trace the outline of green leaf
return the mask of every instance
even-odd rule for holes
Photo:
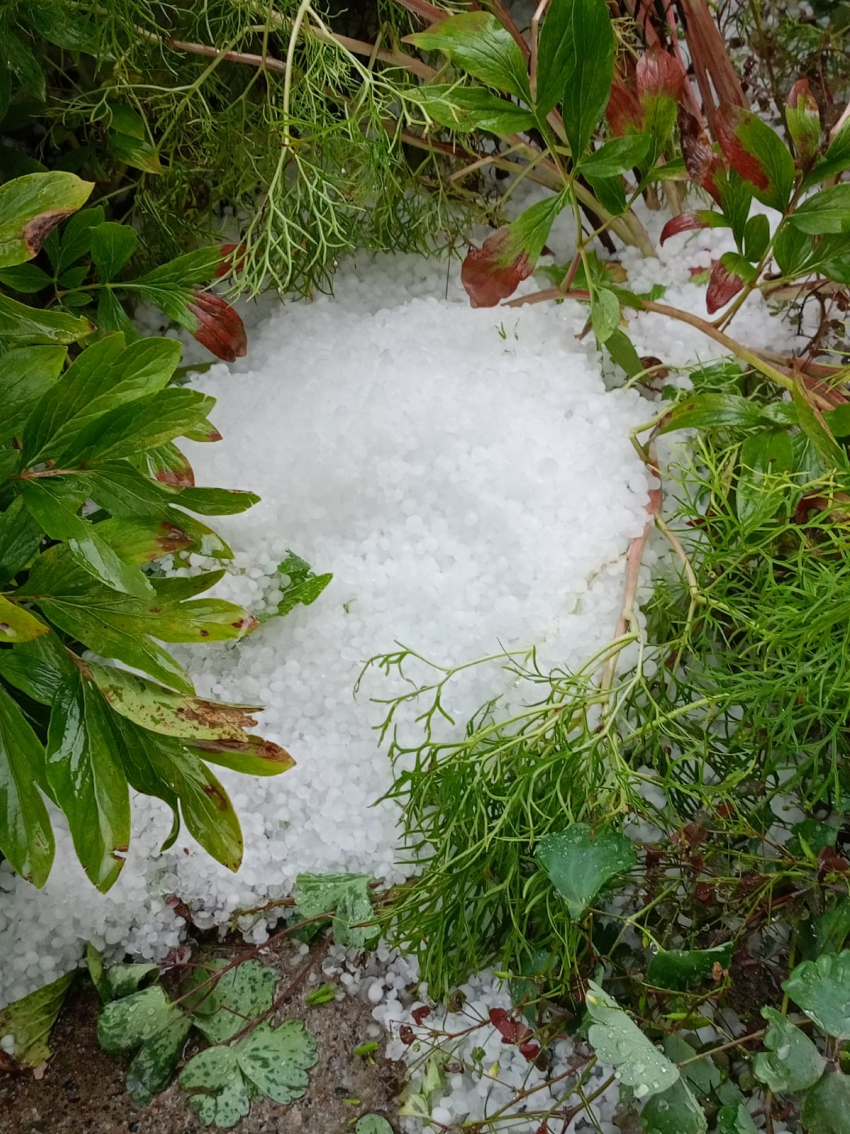
[[[139,337],[134,323],[110,288],[104,288],[99,293],[96,319],[98,330],[103,333],[116,332],[122,333],[129,344]]]
[[[699,1098],[706,1099],[720,1086],[723,1076],[709,1055],[698,1059],[696,1050],[677,1033],[673,1032],[666,1037],[664,1043],[664,1050],[671,1062],[685,1065],[680,1068],[680,1073]]]
[[[594,332],[599,342],[603,343],[607,342],[618,328],[620,321],[620,304],[617,295],[609,289],[603,288],[597,288],[592,291],[591,304],[591,320]]]
[[[171,387],[143,397],[138,397],[127,403],[107,411],[81,429],[78,434],[54,453],[54,459],[65,466],[101,464],[131,455],[162,444],[186,433],[203,421],[215,404],[215,399],[192,389]]]
[[[187,752],[181,741],[148,732],[116,714],[111,714],[110,723],[118,744],[118,752],[129,781],[135,790],[161,798],[175,811],[178,804],[188,830],[206,852],[228,869],[236,871],[241,863],[243,844],[239,821],[226,791],[206,765],[194,755]]]
[[[767,430],[746,438],[741,447],[741,465],[736,487],[736,509],[738,518],[745,530],[752,530],[773,517],[787,495],[782,486],[794,464],[793,447],[790,436],[783,430]]]
[[[586,996],[587,1011],[593,1021],[588,1030],[589,1042],[602,1062],[612,1065],[619,1080],[623,1085],[633,1088],[637,1099],[649,1098],[668,1090],[680,1077],[679,1069],[658,1050],[619,1006],[594,981],[589,981]]]
[[[14,649],[0,651],[0,674],[9,683],[37,702],[47,705],[52,704],[58,690],[64,681],[76,671],[67,650],[55,634],[50,631],[44,635],[22,644],[16,645]]]
[[[120,592],[141,597],[154,594],[153,588],[138,567],[123,562],[109,544],[99,536],[96,526],[77,514],[75,509],[67,505],[57,490],[61,485],[51,484],[49,480],[22,480],[20,484],[21,495],[27,508],[51,539],[66,540],[72,557],[77,564],[96,579]]]
[[[200,1089],[201,1093],[190,1096],[189,1102],[205,1125],[213,1123],[223,1128],[230,1128],[249,1111],[251,1098],[256,1095],[265,1095],[281,1105],[287,1105],[304,1094],[309,1083],[308,1071],[317,1061],[316,1044],[300,1020],[291,1020],[275,1029],[261,1023],[240,1042],[224,1047],[212,1047],[193,1057],[181,1073],[179,1083],[184,1090]]]
[[[552,0],[545,16],[539,43],[536,105],[539,117],[544,118],[559,100],[570,150],[575,162],[583,155],[607,105],[612,85],[615,37],[605,0]]]
[[[718,1114],[717,1134],[760,1134],[745,1104],[741,1102],[733,1102],[721,1107]]]
[[[0,270],[0,282],[9,288],[22,294],[34,294],[53,284],[51,278],[43,269],[29,262]]]
[[[70,344],[78,341],[94,332],[95,326],[87,319],[56,311],[32,308],[0,294],[0,338],[22,345],[45,343],[55,343]]]
[[[684,428],[693,428],[702,429],[729,426],[747,428],[757,426],[762,423],[762,414],[759,406],[748,399],[738,395],[715,393],[706,393],[691,396],[676,405],[662,424],[659,432],[664,433]]]
[[[625,835],[611,830],[594,833],[589,824],[575,824],[564,832],[547,835],[537,846],[536,856],[557,890],[565,899],[569,916],[574,920],[579,920],[592,900],[609,880],[632,869],[636,862],[634,846]]]
[[[133,137],[110,128],[108,136],[111,148],[118,161],[146,173],[157,174],[164,172],[156,149],[146,140]]]
[[[33,173],[8,181],[0,187],[0,268],[17,265],[31,259],[39,253],[46,238],[62,219],[79,209],[86,201],[94,187],[94,182],[84,182],[73,174],[57,171],[45,173]]]
[[[835,905],[817,918],[815,924],[814,944],[815,954],[840,952],[850,933],[850,898],[844,896]]]
[[[633,378],[645,369],[642,361],[630,339],[624,331],[618,328],[606,339],[605,346],[613,362],[621,368],[629,378]]]
[[[23,569],[27,566],[38,549],[43,536],[41,528],[26,510],[20,497],[16,497],[4,512],[0,513],[0,584],[6,585]]]
[[[393,1129],[387,1119],[382,1116],[374,1114],[370,1114],[360,1118],[356,1124],[354,1130],[354,1134],[393,1134]]]
[[[6,441],[19,433],[34,405],[47,389],[53,386],[59,377],[67,354],[66,348],[59,346],[36,346],[13,349],[0,356],[0,396],[3,406],[2,422],[0,422],[0,441]]]
[[[72,970],[44,987],[13,1003],[0,1010],[0,1035],[14,1035],[15,1041],[14,1059],[24,1067],[37,1067],[45,1063],[52,1054],[48,1044],[50,1032],[60,1012],[67,994],[76,977],[76,970]]]
[[[548,238],[553,222],[563,209],[568,201],[567,193],[560,193],[544,199],[529,207],[508,226],[508,240],[501,260],[510,263],[518,256],[524,254],[532,265],[536,262],[542,252]]]
[[[837,1070],[825,1075],[807,1094],[803,1103],[802,1116],[803,1129],[811,1134],[846,1134],[850,1127],[850,1078]]]
[[[775,131],[755,113],[746,112],[734,131],[746,151],[758,159],[769,184],[764,188],[754,185],[753,193],[762,203],[783,213],[788,205],[794,185],[795,173],[794,159],[787,147]]]
[[[300,913],[305,919],[333,913],[332,926],[336,943],[362,949],[381,932],[375,924],[363,924],[375,921],[370,897],[369,876],[360,874],[318,875],[301,873],[297,876],[295,898]]]
[[[708,1126],[703,1110],[686,1084],[681,1079],[664,1091],[651,1097],[642,1111],[640,1117],[641,1126],[645,1134],[707,1134]]]
[[[822,1075],[826,1063],[812,1041],[795,1025],[775,1009],[765,1006],[760,1012],[768,1024],[764,1040],[766,1051],[756,1054],[753,1065],[753,1071],[757,1079],[768,1086],[771,1091],[780,1094],[803,1091],[814,1084]]]
[[[715,964],[720,964],[721,968],[728,969],[731,963],[733,950],[732,944],[728,943],[711,949],[703,950],[678,950],[662,951],[652,956],[647,969],[647,981],[655,987],[680,991],[697,986],[712,977]]]
[[[838,833],[837,829],[819,820],[810,818],[794,824],[791,829],[792,836],[787,845],[787,849],[794,854],[802,853],[815,859],[820,850],[829,847],[835,848]]]
[[[806,1015],[831,1037],[840,1040],[850,1039],[850,950],[835,954],[825,954],[812,961],[805,961],[796,967],[782,986],[785,992],[793,999]]]
[[[0,595],[0,643],[13,645],[29,641],[48,632],[49,628],[24,607],[19,606]]]
[[[169,1000],[158,983],[107,1003],[98,1018],[98,1039],[103,1049],[114,1054],[139,1049],[127,1071],[127,1087],[137,1102],[145,1106],[154,1094],[166,1086],[180,1057],[192,1023],[191,1019]]]
[[[214,278],[216,270],[223,260],[219,246],[198,249],[180,256],[159,266],[142,276],[122,284],[122,287],[137,288],[155,294],[159,291],[167,292],[176,289],[190,289],[208,282]]]
[[[114,753],[113,739],[106,717],[108,711],[99,693],[79,673],[62,684],[53,706],[48,734],[46,764],[47,778],[57,801],[67,817],[75,848],[88,877],[98,889],[105,891],[114,883],[123,866],[130,836],[130,808],[127,781]]]
[[[112,997],[103,963],[102,955],[91,942],[87,942],[86,949],[86,961],[89,974],[93,984],[99,995],[103,1004],[108,1003]]]
[[[169,520],[161,520],[156,517],[137,516],[130,518],[112,518],[97,524],[98,535],[127,563],[143,564],[152,562],[167,555],[193,549],[193,540],[184,530]]]
[[[313,1007],[334,1001],[336,997],[338,986],[332,983],[325,983],[311,991],[307,996],[305,1001],[308,1007]]]
[[[32,51],[19,37],[13,34],[4,26],[0,50],[4,51],[8,66],[17,76],[23,89],[40,102],[46,102],[46,81],[40,65]]]
[[[500,98],[484,88],[430,84],[411,89],[408,97],[423,108],[431,118],[440,125],[462,133],[483,130],[499,135],[525,132],[535,125],[535,118],[531,112],[505,99]]]
[[[844,451],[827,429],[823,415],[812,407],[799,389],[795,387],[791,394],[797,411],[799,425],[817,454],[829,470],[847,471],[848,461]]]
[[[812,171],[805,179],[804,183],[806,187],[839,174],[850,168],[850,121],[844,123],[831,142],[824,156],[818,159]]]
[[[632,134],[610,139],[597,150],[582,158],[580,167],[583,174],[590,177],[610,177],[626,173],[640,164],[647,154],[650,138],[643,134]]]
[[[316,575],[307,562],[289,550],[286,559],[279,564],[277,570],[279,574],[286,577],[288,581],[282,587],[283,593],[278,605],[278,615],[285,616],[297,605],[312,605],[332,580],[333,574]]]
[[[126,1081],[127,1089],[135,1101],[142,1106],[148,1105],[154,1095],[167,1086],[180,1059],[193,1021],[181,1015],[174,1018],[158,1032],[142,1044],[127,1070]]]
[[[239,490],[198,487],[191,486],[181,489],[174,502],[182,508],[187,508],[193,512],[204,515],[229,515],[241,513],[259,502],[260,497],[250,492]],[[333,576],[327,576],[328,582]]]
[[[96,205],[81,211],[70,218],[64,226],[60,240],[53,233],[45,244],[45,249],[57,274],[61,274],[82,257],[90,253],[91,241],[91,229],[105,220],[104,206]]]
[[[778,228],[774,239],[773,254],[783,275],[792,276],[802,269],[812,249],[812,240],[808,235],[786,222],[782,222]]]
[[[102,282],[112,281],[130,259],[135,251],[138,235],[135,229],[130,226],[113,222],[107,222],[91,228],[91,253],[95,267]]]
[[[18,874],[40,888],[47,880],[54,857],[54,842],[52,829],[46,808],[38,789],[34,772],[44,765],[44,754],[41,743],[11,696],[0,685],[0,850]]]
[[[203,1013],[196,1016],[195,1025],[211,1043],[222,1043],[231,1039],[244,1029],[247,1022],[261,1016],[272,1007],[275,989],[279,978],[275,969],[253,959],[225,971],[215,984],[214,991],[203,999]],[[203,984],[215,970],[201,966],[182,987],[188,992]],[[186,1001],[187,1007],[193,1006],[192,997]],[[199,989],[199,993],[205,993],[209,986]]]
[[[409,36],[404,40],[428,51],[440,50],[447,54],[455,65],[483,83],[527,101],[530,97],[527,72],[522,53],[511,35],[491,13],[479,11],[458,14],[436,22],[421,32]]]
[[[748,219],[744,233],[744,252],[748,260],[752,263],[758,263],[766,251],[770,241],[770,226],[767,217],[763,214],[755,214]]]
[[[822,190],[803,202],[789,217],[789,223],[802,232],[814,235],[850,233],[850,184],[843,183]]]

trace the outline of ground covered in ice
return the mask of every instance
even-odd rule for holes
[[[273,609],[280,594],[279,563],[290,549],[335,579],[315,604],[269,622],[243,643],[183,652],[200,694],[266,705],[261,732],[290,749],[298,766],[284,776],[260,781],[222,773],[241,817],[246,849],[243,868],[234,876],[204,855],[184,831],[170,851],[158,852],[170,822],[158,800],[136,799],[133,840],[125,870],[105,897],[88,886],[57,816],[57,864],[40,895],[0,866],[1,1005],[44,984],[76,963],[87,939],[112,952],[159,959],[178,943],[183,923],[166,899],[177,894],[201,927],[233,921],[236,912],[288,894],[299,872],[357,871],[399,881],[395,805],[375,802],[391,785],[390,767],[373,731],[382,711],[368,699],[394,690],[371,677],[356,701],[351,693],[363,661],[402,642],[443,664],[535,645],[542,665],[577,666],[610,638],[618,617],[624,551],[644,525],[649,480],[628,439],[629,429],[653,416],[655,408],[636,390],[609,390],[591,336],[579,339],[587,312],[576,305],[541,305],[509,310],[471,310],[457,282],[457,269],[408,257],[384,257],[342,269],[334,297],[283,306],[263,302],[247,358],[232,367],[220,363],[198,378],[198,386],[218,399],[214,420],[226,439],[217,445],[188,445],[198,483],[251,489],[263,497],[255,510],[216,522],[237,553],[216,593],[261,613]],[[722,232],[708,230],[670,241],[658,262],[623,256],[634,291],[663,283],[667,302],[704,314],[704,288],[689,279],[725,246]],[[689,328],[641,315],[630,328],[639,352],[679,364],[715,357],[716,347]],[[750,347],[791,345],[794,332],[752,300],[740,314],[734,330]],[[451,706],[461,720],[495,693],[490,669],[463,684]],[[381,1020],[391,1021],[398,988],[382,986]],[[239,923],[261,941],[265,929],[252,918]],[[568,231],[553,243],[569,254]],[[185,572],[210,566],[197,558]]]

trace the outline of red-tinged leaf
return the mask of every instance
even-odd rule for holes
[[[707,223],[699,214],[692,212],[686,212],[672,218],[667,222],[662,230],[659,243],[663,245],[668,238],[683,232],[697,230],[708,227]]]
[[[227,243],[220,246],[222,261],[216,268],[214,274],[216,279],[220,279],[244,268],[246,249],[244,244]],[[239,255],[233,258],[238,249]]]
[[[846,873],[850,872],[850,863],[832,847],[827,846],[822,848],[818,853],[819,873],[819,877],[822,878],[826,875],[837,873]]]
[[[539,1044],[529,1042],[519,1044],[519,1050],[524,1057],[530,1061],[534,1061],[538,1056],[541,1049]]]
[[[148,451],[146,455],[149,471],[154,475],[155,479],[165,484],[178,487],[194,487],[195,483],[194,473],[191,465],[186,456],[171,442]]]
[[[615,81],[612,86],[610,97],[606,110],[606,115],[613,133],[617,136],[623,136],[627,134],[641,131],[643,124],[643,111],[635,94],[621,82]]]
[[[770,187],[770,179],[761,161],[745,148],[737,132],[747,112],[740,107],[727,105],[720,108],[715,116],[714,125],[716,136],[722,151],[732,167],[744,180],[748,181],[760,191],[767,191]]]
[[[410,1026],[411,1025],[402,1024],[399,1029],[399,1038],[404,1045],[409,1046],[415,1042],[415,1034]]]
[[[528,255],[524,251],[513,255],[510,228],[505,225],[488,238],[480,248],[470,248],[461,268],[461,281],[470,298],[471,307],[491,307],[497,305],[499,301],[513,294],[520,282],[528,278],[534,267]]]
[[[503,1044],[521,1044],[532,1034],[529,1028],[521,1021],[510,1018],[506,1010],[502,1008],[494,1008],[489,1010],[489,1018],[491,1023],[501,1035]]]
[[[707,134],[696,118],[680,105],[678,111],[678,121],[682,154],[689,178],[707,191],[720,204],[720,191],[717,181],[718,174],[722,173],[725,167],[723,161],[715,152]]]
[[[193,334],[198,341],[220,359],[231,362],[247,353],[247,337],[244,325],[238,313],[224,300],[209,292],[195,289],[193,293],[193,301],[187,305],[188,312],[197,320],[198,325]]]
[[[721,261],[717,260],[713,262],[709,283],[706,295],[706,305],[708,313],[712,314],[724,306],[737,294],[741,291],[744,285],[744,279],[728,271]]]
[[[808,79],[803,78],[794,83],[787,100],[786,120],[790,136],[793,142],[798,165],[806,169],[811,164],[819,149],[821,136],[820,114],[817,102],[810,91]]]
[[[679,60],[667,52],[656,42],[639,60],[636,67],[637,93],[642,98],[646,96],[665,95],[678,102],[682,94],[686,76],[684,68]]]
[[[423,1005],[412,1011],[411,1015],[417,1025],[421,1025],[424,1019],[428,1017],[431,1013],[431,1009],[428,1005]]]

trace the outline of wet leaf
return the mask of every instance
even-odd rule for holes
[[[697,1055],[696,1050],[677,1033],[673,1032],[668,1035],[664,1042],[664,1050],[669,1059],[675,1064],[686,1063],[680,1070],[681,1076],[693,1090],[698,1098],[707,1099],[713,1090],[720,1086],[723,1076],[709,1055],[700,1059],[693,1058]]]
[[[700,429],[725,426],[752,427],[762,424],[762,414],[758,405],[739,395],[714,393],[706,393],[692,396],[677,404],[663,424],[659,432],[663,433],[683,428],[696,428]]]
[[[731,964],[733,949],[732,944],[728,943],[711,949],[703,950],[680,950],[660,951],[652,957],[647,968],[647,982],[658,988],[682,991],[699,985],[712,977],[716,964],[727,970]]]
[[[15,701],[4,688],[0,685],[0,850],[18,874],[38,887],[43,886],[49,874],[54,855],[54,839],[50,820],[38,786],[38,776],[43,779],[44,751],[41,743]]]
[[[76,970],[72,970],[44,987],[13,1003],[0,1010],[0,1036],[12,1034],[15,1041],[14,1057],[18,1064],[27,1067],[36,1067],[46,1062],[52,1055],[48,1044],[50,1033],[62,1007],[66,996],[76,977]]]
[[[513,1045],[519,1044],[533,1033],[523,1021],[510,1017],[504,1008],[490,1008],[489,1013],[489,1020],[502,1037],[502,1043]]]
[[[277,572],[289,580],[282,587],[283,591],[277,610],[278,615],[285,616],[297,605],[312,605],[333,579],[333,574],[316,575],[308,563],[290,550],[286,558],[277,566]]]
[[[801,1030],[775,1009],[765,1006],[761,1011],[763,1018],[769,1022],[763,1043],[767,1051],[756,1054],[753,1064],[753,1070],[757,1079],[768,1086],[774,1093],[800,1092],[813,1085],[821,1077],[826,1063],[814,1044]]]
[[[8,340],[20,345],[59,343],[68,344],[76,342],[93,333],[96,328],[88,319],[52,310],[43,310],[25,305],[0,294],[0,339]]]
[[[62,684],[52,708],[46,753],[46,776],[56,800],[66,815],[79,859],[90,881],[101,891],[109,889],[122,869],[130,837],[130,808],[127,781],[113,751],[112,735],[105,717],[107,710],[98,692],[78,672]]]
[[[806,1095],[802,1110],[802,1128],[810,1134],[845,1134],[850,1128],[850,1077],[836,1070],[825,1075]]]
[[[633,1089],[637,1099],[649,1098],[668,1090],[679,1078],[679,1069],[658,1050],[619,1006],[595,982],[589,981],[586,997],[587,1010],[593,1022],[588,1030],[588,1039],[600,1060],[613,1066],[620,1082]]]
[[[664,1091],[651,1097],[642,1111],[640,1118],[642,1128],[645,1134],[707,1134],[708,1124],[702,1108],[685,1082],[680,1079]]]
[[[796,967],[782,986],[784,990],[806,1014],[827,1034],[839,1040],[850,1039],[850,950],[835,954],[825,954],[812,961],[805,961]]]
[[[23,263],[37,255],[50,232],[66,217],[80,208],[88,198],[94,186],[94,182],[86,182],[70,173],[54,171],[46,173],[32,173],[8,181],[0,187],[0,268]]]
[[[27,609],[0,596],[0,644],[13,644],[26,642],[47,633],[49,628]]]
[[[578,920],[606,882],[620,874],[629,871],[636,863],[635,847],[626,836],[614,831],[600,831],[595,834],[588,824],[575,824],[564,832],[547,835],[537,846],[536,856],[557,890],[565,899],[569,916],[574,920]]]
[[[301,916],[305,919],[316,917],[324,913],[333,914],[332,926],[336,943],[362,949],[379,934],[379,929],[374,923],[374,915],[370,895],[370,876],[359,874],[339,874],[317,875],[302,873],[297,876],[295,898]]]
[[[257,1027],[244,1039],[225,1047],[212,1047],[193,1057],[181,1072],[179,1085],[185,1090],[199,1089],[200,1093],[191,1095],[189,1102],[204,1124],[230,1128],[249,1112],[251,1099],[263,1095],[284,1106],[305,1094],[309,1082],[308,1070],[317,1062],[317,1045],[300,1020],[292,1020],[275,1029],[264,1024]]]
[[[741,1102],[734,1102],[722,1106],[718,1114],[717,1134],[758,1134],[758,1130],[746,1106]]]
[[[195,970],[180,991],[190,992],[198,987],[197,1000],[190,996],[185,1002],[187,1010],[192,1009],[197,1002],[201,1009],[195,1016],[195,1025],[211,1043],[222,1043],[231,1039],[246,1027],[248,1022],[261,1016],[272,1007],[275,989],[279,978],[275,969],[251,959],[225,971],[208,993],[210,986],[203,983],[215,974],[215,968],[201,967]]]

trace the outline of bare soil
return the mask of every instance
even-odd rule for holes
[[[173,1083],[145,1108],[137,1106],[124,1087],[124,1073],[131,1057],[111,1056],[100,1049],[95,1032],[99,1000],[88,980],[82,977],[71,993],[51,1038],[52,1056],[40,1080],[29,1073],[20,1075],[0,1074],[0,1134],[201,1134],[205,1129],[187,1104],[186,1094]],[[278,1021],[300,1016],[317,1041],[319,1060],[310,1077],[310,1086],[305,1096],[287,1108],[265,1099],[254,1101],[249,1115],[236,1128],[236,1134],[347,1134],[362,1114],[381,1114],[397,1127],[398,1097],[402,1087],[401,1066],[383,1058],[384,1039],[378,1037],[379,1049],[367,1055],[354,1055],[355,1047],[374,1041],[368,1030],[373,1023],[368,1006],[351,996],[311,1008],[305,1004],[310,985],[302,985],[284,1004]],[[304,960],[292,946],[284,946],[268,961],[277,967],[283,981],[291,980],[296,966]],[[243,945],[215,949],[216,954],[229,957],[246,950]]]

